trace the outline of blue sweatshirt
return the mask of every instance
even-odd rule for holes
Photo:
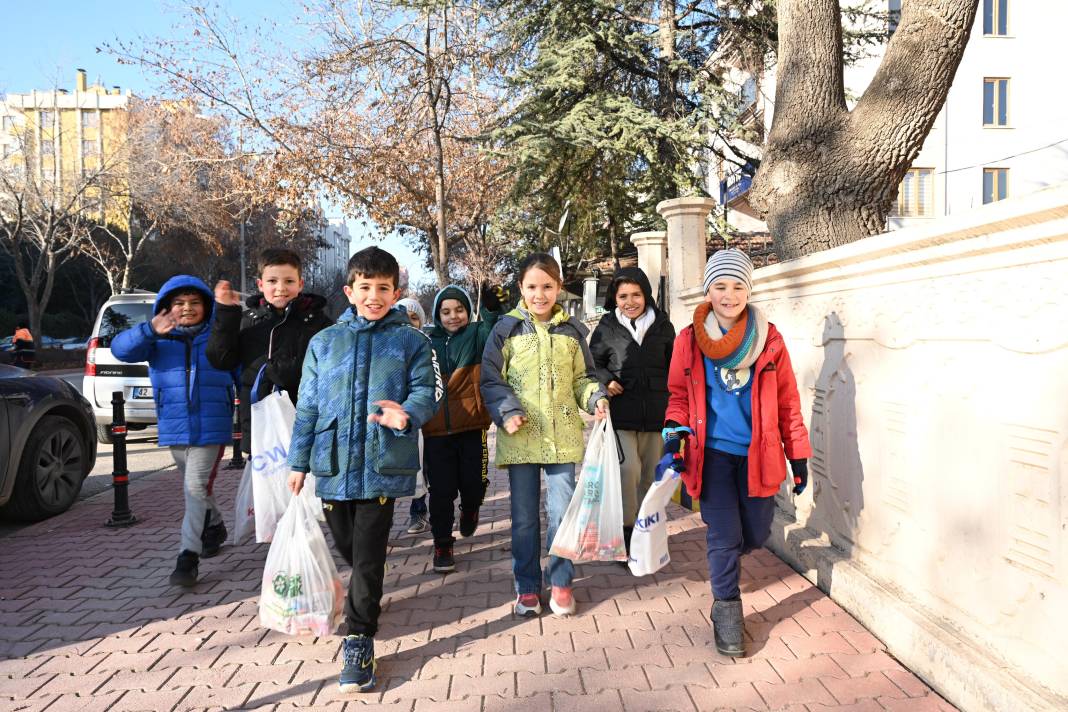
[[[752,401],[751,394],[753,375],[751,367],[733,370],[716,368],[711,359],[704,357],[706,395],[708,403],[706,447],[739,456],[747,455],[752,436]]]

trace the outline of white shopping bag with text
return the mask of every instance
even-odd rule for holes
[[[289,471],[287,460],[296,412],[291,400],[283,391],[277,390],[251,405],[251,436],[249,464],[252,474],[257,542],[271,542],[276,524],[283,515],[292,496],[287,487]],[[307,476],[301,496],[308,500],[320,521],[323,517],[319,498],[315,494],[314,476]]]
[[[633,529],[628,563],[631,573],[638,577],[656,572],[670,561],[668,549],[667,517],[666,508],[678,486],[681,477],[676,471],[668,468],[660,480],[653,483],[642,502]]]
[[[572,499],[562,518],[550,549],[550,554],[578,562],[605,561],[625,561],[627,557],[623,535],[622,490],[617,439],[609,416],[602,421],[595,422],[588,443],[583,464]]]

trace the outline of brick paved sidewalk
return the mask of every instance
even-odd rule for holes
[[[447,576],[432,574],[430,537],[402,535],[408,500],[399,502],[386,579],[386,599],[377,645],[380,684],[373,694],[341,696],[336,690],[339,638],[291,638],[259,627],[256,600],[268,545],[226,546],[218,557],[201,562],[201,582],[189,592],[166,585],[174,563],[182,501],[180,480],[170,471],[133,482],[130,501],[142,524],[124,531],[101,527],[111,510],[109,493],[78,504],[70,512],[2,539],[0,548],[0,710],[127,710],[258,709],[523,711],[780,709],[787,710],[937,710],[953,708],[886,654],[882,645],[839,607],[770,553],[761,550],[743,561],[743,585],[749,656],[736,661],[715,654],[707,617],[710,596],[704,552],[704,529],[698,516],[676,507],[670,527],[672,563],[655,576],[638,579],[614,564],[580,565],[575,589],[581,612],[573,619],[513,619],[506,475],[496,471],[477,533],[457,543],[457,571]],[[226,472],[219,484],[220,503],[229,516],[240,472]]]

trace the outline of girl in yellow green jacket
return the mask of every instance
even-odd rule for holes
[[[496,464],[509,469],[512,530],[512,560],[517,596],[514,612],[523,617],[540,615],[542,581],[540,531],[540,471],[544,468],[548,483],[547,503],[548,521],[546,549],[550,548],[558,526],[575,490],[575,464],[582,459],[584,448],[580,407],[600,419],[607,415],[606,391],[596,380],[592,358],[586,340],[587,330],[554,302],[563,286],[559,267],[552,256],[538,252],[524,259],[519,268],[520,305],[499,319],[484,350],[480,381],[484,402],[498,428]],[[571,560],[549,556],[548,578],[552,588],[550,607],[556,615],[572,615],[576,609],[571,587],[574,571]]]

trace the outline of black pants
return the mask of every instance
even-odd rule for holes
[[[483,430],[475,430],[450,435],[425,437],[423,466],[428,485],[430,522],[435,545],[452,544],[455,501],[459,493],[461,510],[476,511],[481,507],[488,484],[488,461],[487,432]]]
[[[395,499],[374,499],[368,500],[323,500],[325,518],[339,552],[352,569],[345,609],[347,635],[361,634],[373,637],[377,631],[381,605],[388,539],[393,517]]]
[[[707,553],[713,597],[717,600],[729,600],[739,597],[740,556],[763,546],[769,536],[775,509],[774,497],[750,497],[748,493],[748,458],[711,449],[705,449],[700,500],[700,513],[706,526]]]

